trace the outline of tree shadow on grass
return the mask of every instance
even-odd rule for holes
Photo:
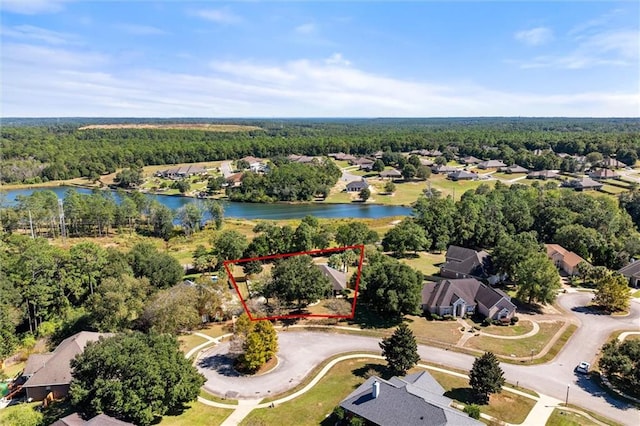
[[[515,304],[519,313],[523,314],[536,315],[540,315],[544,313],[542,306],[538,304],[532,303],[527,303],[514,298],[511,301]]]
[[[360,378],[367,379],[374,375],[386,380],[390,379],[394,375],[386,365],[378,364],[366,364],[363,366],[352,370],[353,375]],[[357,388],[359,385],[354,386]]]
[[[348,322],[349,324],[358,325],[365,329],[378,328],[390,328],[398,325],[402,322],[402,318],[385,318],[374,312],[367,306],[357,301],[354,318]]]
[[[460,402],[466,404],[472,404],[477,403],[477,399],[473,389],[469,387],[463,388],[454,388],[444,393],[444,396]]]

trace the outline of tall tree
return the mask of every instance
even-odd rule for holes
[[[252,330],[246,337],[243,347],[244,351],[239,360],[243,368],[250,372],[255,372],[272,358],[275,356],[278,350],[277,335],[271,322],[267,320],[257,321]]]
[[[629,308],[631,295],[630,296],[629,287],[626,278],[622,275],[610,273],[596,281],[597,288],[593,302],[595,304],[610,312],[620,311],[624,311]]]
[[[537,252],[531,254],[528,258],[518,264],[516,268],[517,286],[517,293],[516,297],[529,303],[536,302],[545,304],[554,302],[561,287],[561,281],[557,270],[553,262],[543,253]]]
[[[405,376],[406,372],[415,366],[420,359],[417,349],[417,343],[414,334],[407,324],[403,322],[399,325],[391,336],[382,340],[379,345],[382,350],[382,354],[386,359],[388,364],[388,368],[392,371],[394,375]]]
[[[207,199],[205,203],[206,209],[210,216],[216,230],[220,230],[222,228],[224,217],[224,209],[223,205],[219,201],[211,199]]]
[[[197,204],[193,203],[189,203],[179,209],[177,213],[178,218],[186,235],[189,236],[194,233],[199,231],[201,227],[202,221],[202,210]]]
[[[133,333],[115,336],[88,343],[83,352],[71,361],[73,379],[70,388],[70,400],[76,410],[88,417],[103,413],[122,420],[145,426],[150,424],[166,413],[182,409],[185,404],[196,399],[205,380],[179,349],[177,339],[167,334],[158,335],[152,334]]]
[[[272,277],[271,281],[267,283],[264,290],[265,296],[270,297],[275,297],[279,300],[289,303],[297,302],[297,307],[303,307],[321,298],[326,297],[331,293],[331,287],[328,278],[324,276],[318,267],[313,263],[313,259],[307,255],[301,255],[283,259],[276,263],[272,271]]]
[[[379,237],[375,231],[371,230],[362,222],[350,222],[338,226],[335,235],[336,242],[341,246],[349,246],[361,244],[370,244],[378,241]]]
[[[482,356],[475,359],[474,363],[469,375],[470,378],[469,383],[476,395],[478,402],[486,405],[489,401],[489,396],[494,393],[500,393],[501,389],[505,382],[503,370],[500,367],[497,357],[491,352],[485,352]]]
[[[213,252],[217,257],[219,262],[227,260],[233,260],[241,258],[245,250],[249,246],[245,236],[237,231],[233,230],[223,230],[216,235],[213,240]]]
[[[359,193],[359,198],[364,202],[365,202],[370,198],[371,194],[371,190],[368,188],[363,188]]]
[[[431,246],[431,241],[426,237],[424,229],[420,226],[411,218],[406,218],[386,233],[382,241],[382,245],[385,251],[392,251],[398,256],[403,256],[407,250],[413,251],[424,250]]]
[[[111,332],[122,331],[131,328],[133,322],[139,318],[143,310],[151,289],[148,279],[144,278],[138,279],[131,276],[124,275],[119,278],[108,278],[102,281],[96,292],[89,297],[87,304],[90,315],[90,323],[96,330],[103,332]]]

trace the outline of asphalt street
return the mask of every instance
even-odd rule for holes
[[[560,296],[559,303],[576,317],[581,325],[556,358],[550,363],[532,366],[509,364],[502,364],[507,381],[565,401],[569,387],[569,402],[604,415],[623,424],[637,426],[640,422],[640,411],[628,404],[611,397],[585,376],[575,373],[574,368],[581,361],[592,362],[607,337],[615,330],[640,330],[640,302],[633,301],[630,315],[623,318],[597,314],[584,308],[591,298],[590,293],[571,293]],[[243,377],[234,372],[226,355],[228,351],[228,341],[204,352],[198,362],[198,367],[208,380],[205,386],[208,391],[223,396],[228,392],[236,393],[227,396],[242,398],[260,398],[283,392],[296,386],[312,371],[314,367],[333,355],[353,351],[379,351],[378,338],[324,332],[296,331],[291,330],[279,332],[279,365],[269,373],[256,377]],[[475,358],[468,355],[420,345],[419,350],[421,359],[460,369],[470,369]]]

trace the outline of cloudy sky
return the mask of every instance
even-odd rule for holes
[[[338,2],[316,1],[167,1],[3,0],[0,4],[1,117],[111,116],[116,117],[382,117],[509,116],[640,116],[640,3],[636,1],[566,1],[530,2],[518,1],[348,1]]]

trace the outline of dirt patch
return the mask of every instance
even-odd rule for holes
[[[243,132],[255,130],[263,130],[261,127],[254,126],[223,124],[191,123],[159,124],[131,124],[123,123],[121,124],[113,124],[91,125],[81,127],[77,130],[104,129],[153,129],[176,130],[200,130],[218,132]]]

